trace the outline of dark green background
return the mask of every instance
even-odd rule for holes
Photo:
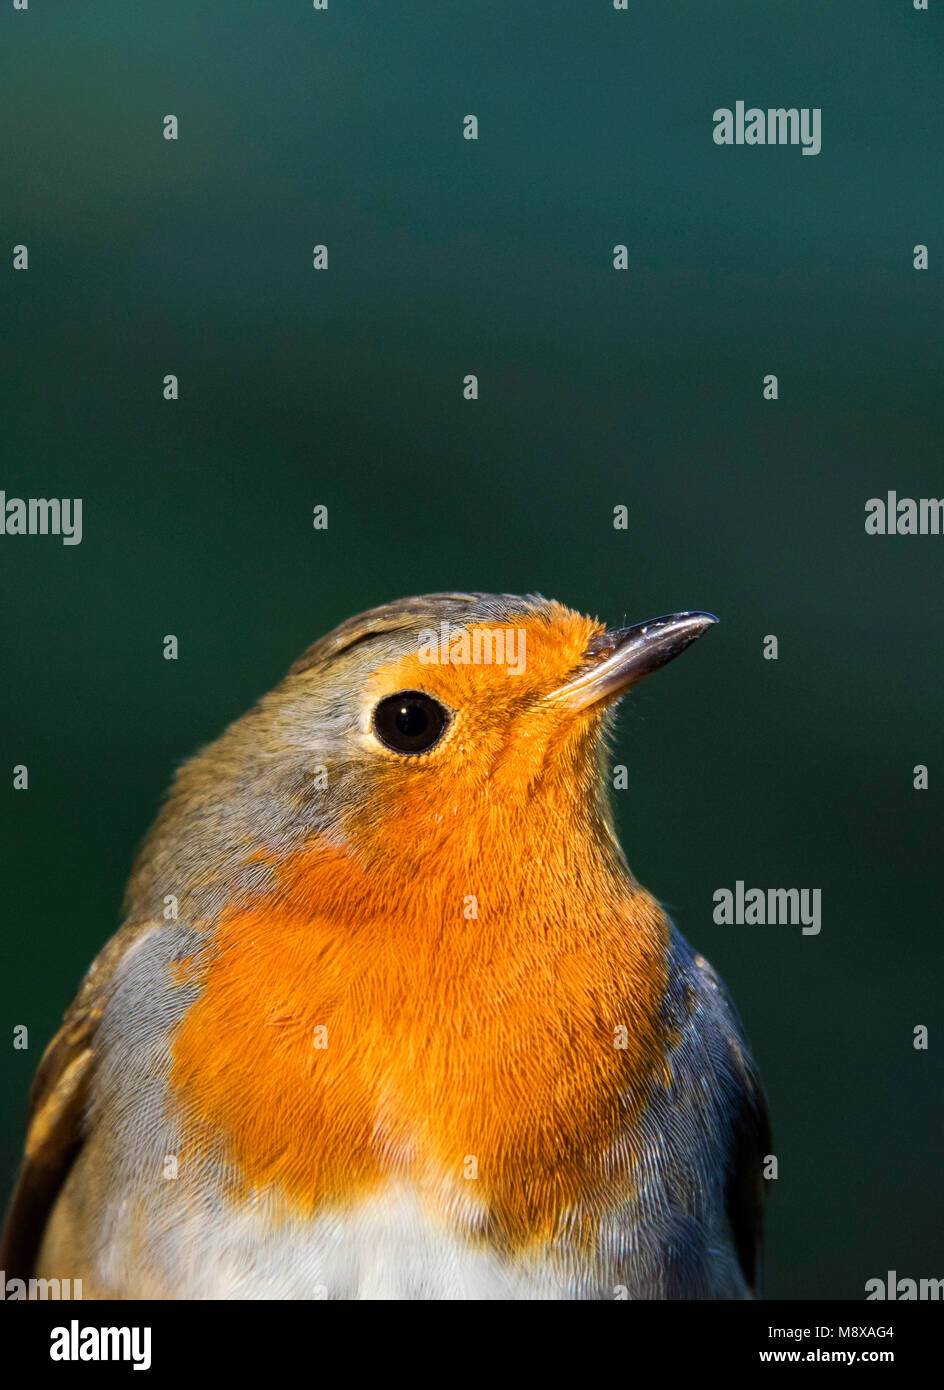
[[[542,592],[617,623],[693,606],[717,611],[723,623],[682,660],[635,692],[621,722],[617,758],[631,767],[618,812],[630,864],[732,986],[769,1090],[780,1169],[769,1212],[768,1293],[788,1297],[861,1297],[870,1276],[941,1277],[940,783],[941,537],[866,537],[863,504],[872,495],[941,496],[943,4],[698,3],[516,0],[297,3],[32,4],[0,15],[2,472],[7,495],[84,497],[84,542],[3,537],[3,1031],[28,1023],[30,1052],[2,1048],[2,1182],[16,1163],[29,1077],[86,964],[115,926],[128,865],[175,765],[274,683],[309,641],[366,605],[443,587]],[[822,153],[713,145],[712,111],[737,101],[823,108]],[[821,887],[825,926],[817,939],[788,927],[716,927],[711,893],[741,878],[750,885]],[[29,764],[30,791],[12,792],[10,767]],[[13,273],[10,249],[28,243],[30,271]],[[761,399],[764,373],[779,374],[780,401]],[[479,374],[481,400],[462,400],[464,373]],[[162,660],[162,635],[180,636],[180,661]],[[929,1053],[911,1046],[916,1023],[932,1027]],[[931,790],[912,789],[914,764],[930,765]],[[310,268],[316,242],[329,245],[329,272]],[[611,269],[615,243],[629,245],[630,271]],[[480,118],[478,143],[460,138],[466,112]],[[917,242],[930,245],[930,271],[911,268]],[[180,401],[161,399],[167,372],[180,376]],[[331,509],[326,534],[310,527],[315,503]],[[780,661],[761,659],[766,633],[779,635]],[[178,143],[161,138],[166,112],[180,118]],[[630,507],[630,530],[613,531],[615,504]]]

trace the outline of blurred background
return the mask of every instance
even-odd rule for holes
[[[364,607],[425,590],[539,591],[616,624],[694,606],[718,613],[722,626],[626,702],[615,759],[628,765],[630,786],[615,798],[629,863],[731,986],[768,1087],[780,1173],[769,1204],[768,1295],[862,1299],[868,1277],[942,1275],[940,947],[942,537],[867,537],[863,509],[870,496],[942,496],[942,6],[796,0],[790,6],[573,0],[311,4],[101,0],[94,7],[35,2],[0,14],[0,90],[5,126],[0,223],[1,486],[8,496],[83,497],[84,541],[2,537],[3,918],[0,993],[0,1184],[13,1180],[31,1074],[91,958],[116,927],[128,867],[175,767],[277,681],[308,642]],[[713,110],[736,103],[822,108],[822,152],[713,145]],[[823,930],[714,925],[712,893],[741,879],[749,886],[822,888]],[[29,765],[29,791],[12,790],[12,765]],[[29,245],[29,272],[11,270],[16,243]],[[30,1051],[12,1050],[12,1026],[26,1023]],[[929,271],[912,269],[915,244],[929,244]],[[480,400],[462,399],[465,374],[479,376]],[[765,374],[779,376],[779,401],[762,399]],[[180,638],[180,660],[162,659],[167,633]],[[329,270],[311,268],[316,243],[328,245]],[[179,376],[179,401],[162,399],[166,374]],[[917,1024],[932,1029],[928,1052],[912,1047]],[[461,138],[466,114],[479,117],[478,142]],[[628,246],[629,271],[613,271],[615,244]],[[765,635],[779,637],[779,661],[762,659]],[[914,765],[929,766],[929,790],[913,789]],[[164,115],[178,116],[179,140],[162,138]],[[312,529],[317,504],[329,507],[328,530]],[[627,531],[611,524],[618,504],[630,509]]]

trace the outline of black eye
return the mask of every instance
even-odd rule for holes
[[[449,722],[449,714],[441,704],[422,692],[407,690],[388,697],[381,701],[374,710],[373,727],[378,739],[394,751],[405,753],[422,753],[428,751],[439,741]]]

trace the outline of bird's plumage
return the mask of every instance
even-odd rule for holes
[[[565,679],[584,668],[602,626],[540,598],[457,594],[402,600],[345,623],[302,655],[279,687],[182,769],[134,870],[122,929],[100,955],[39,1068],[22,1172],[7,1221],[1,1262],[9,1275],[83,1278],[85,1297],[745,1297],[755,1288],[767,1133],[764,1097],[723,986],[629,873],[614,833],[602,774],[606,711],[562,717],[551,696]],[[418,663],[417,633],[443,624],[523,627],[529,638],[525,671]],[[377,745],[369,720],[379,698],[418,687],[444,703],[453,722],[438,751],[407,759]]]

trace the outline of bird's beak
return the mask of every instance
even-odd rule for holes
[[[707,612],[682,612],[661,617],[630,627],[607,631],[594,638],[587,653],[587,664],[578,675],[546,697],[549,701],[577,712],[599,702],[618,698],[646,676],[668,663],[719,620]]]

